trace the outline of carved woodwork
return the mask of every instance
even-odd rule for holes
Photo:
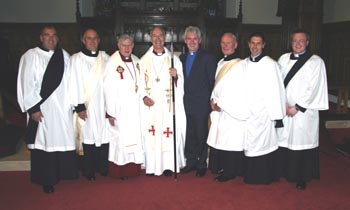
[[[160,1],[154,0],[134,0],[130,1],[122,0],[99,0],[98,7],[94,17],[81,17],[80,12],[76,11],[77,17],[77,21],[80,27],[80,32],[86,28],[91,27],[95,28],[99,33],[101,37],[101,48],[111,54],[117,49],[116,44],[117,38],[122,34],[126,33],[132,35],[135,41],[134,54],[140,57],[144,54],[151,44],[149,40],[149,33],[152,27],[157,26],[162,26],[166,31],[166,45],[170,44],[169,35],[170,31],[174,33],[173,40],[176,51],[183,52],[187,50],[182,38],[186,26],[195,25],[201,29],[202,35],[202,48],[206,49],[215,53],[217,57],[221,57],[219,40],[223,32],[237,32],[242,19],[242,1],[240,1],[240,8],[238,18],[225,18],[226,0],[164,0]],[[101,7],[111,9],[106,12],[101,12]],[[77,7],[79,4],[79,0],[77,0]]]

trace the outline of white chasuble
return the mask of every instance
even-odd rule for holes
[[[134,88],[139,86],[140,81],[139,74],[139,59],[135,56],[131,54],[131,62],[124,62],[121,57],[119,51],[116,51],[110,58],[106,66],[106,75],[104,81],[104,89],[106,104],[106,110],[108,115],[114,118],[114,126],[108,123],[108,138],[110,142],[108,160],[118,165],[124,165],[130,163],[142,164],[144,161],[144,154],[142,146],[141,126],[140,109],[140,105],[143,101],[140,97],[139,88]]]
[[[43,117],[39,123],[34,144],[29,144],[28,148],[33,149],[37,149],[49,152],[60,151],[70,151],[75,150],[74,134],[72,117],[73,117],[72,107],[70,101],[68,85],[69,81],[69,72],[67,70],[69,59],[69,54],[63,50],[64,62],[64,72],[62,80],[58,87],[55,90],[40,106]],[[54,52],[52,51],[45,51],[37,47],[27,51],[20,59],[17,86],[17,99],[22,111],[26,112],[35,105],[41,101],[40,91],[44,74],[47,66]]]
[[[287,105],[293,106],[297,104],[307,110],[304,112],[298,111],[296,115],[292,117],[286,116],[283,120],[284,128],[279,131],[279,145],[282,147],[286,147],[293,150],[302,150],[316,148],[319,144],[319,110],[328,110],[328,94],[326,70],[323,60],[318,55],[313,55],[299,70],[290,81],[286,88],[286,93]],[[280,66],[283,78],[285,78],[288,73],[297,60],[290,60],[290,53],[286,53],[279,58],[278,62]]]
[[[159,57],[152,52],[154,47],[151,47],[146,54],[142,57],[140,62],[141,78],[141,82],[140,87],[141,91],[141,97],[147,96],[155,101],[155,105],[148,107],[142,103],[142,126],[145,155],[145,161],[146,173],[153,173],[156,175],[161,175],[165,169],[174,171],[174,136],[173,113],[174,109],[172,101],[172,79],[170,76],[169,69],[171,66],[171,59],[170,52],[165,48],[165,53]],[[181,62],[177,56],[174,56],[174,66],[177,70],[177,77],[175,88],[175,107],[176,129],[176,143],[177,165],[177,173],[185,164],[184,152],[185,140],[186,121],[183,103],[183,91],[184,80],[182,66]]]

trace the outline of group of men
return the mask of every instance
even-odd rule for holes
[[[83,175],[89,180],[96,180],[95,173],[122,179],[139,175],[143,166],[147,176],[172,176],[174,172],[190,173],[194,170],[197,177],[205,176],[208,166],[207,161],[209,144],[209,170],[220,175],[214,179],[219,182],[224,182],[243,175],[245,183],[268,184],[282,177],[297,183],[297,189],[305,189],[307,181],[319,177],[318,148],[318,110],[328,109],[326,72],[322,58],[308,52],[309,35],[301,30],[292,34],[293,52],[281,56],[278,63],[264,53],[265,39],[262,33],[252,33],[248,43],[251,55],[242,61],[235,51],[238,45],[237,38],[233,33],[225,33],[221,39],[221,47],[224,57],[217,63],[214,55],[200,48],[201,32],[197,26],[190,26],[185,29],[184,38],[188,51],[179,57],[165,47],[165,30],[157,25],[149,32],[152,45],[140,59],[132,54],[134,43],[132,37],[125,34],[120,36],[117,43],[118,50],[110,56],[99,49],[100,37],[94,29],[86,29],[82,36],[83,50],[71,56],[59,46],[56,28],[47,25],[40,33],[41,46],[28,50],[20,59],[18,79],[18,100],[21,110],[28,113],[28,127],[25,140],[31,152],[31,182],[41,185],[46,193],[54,193],[54,185],[62,179],[75,179],[79,177],[76,150],[83,154]]]
[[[269,184],[283,177],[292,182],[296,182],[296,188],[304,191],[307,182],[313,179],[319,179],[319,110],[328,110],[328,96],[326,72],[323,60],[318,56],[311,53],[307,48],[311,38],[305,30],[297,29],[291,35],[292,52],[284,54],[276,62],[264,53],[265,41],[264,35],[258,32],[250,34],[248,45],[251,55],[242,60],[235,53],[237,46],[237,37],[231,33],[224,34],[221,39],[221,47],[224,58],[219,61],[216,74],[215,85],[211,97],[211,125],[208,137],[208,144],[213,152],[210,168],[221,173],[215,180],[219,182],[225,182],[239,176],[244,176],[244,183],[257,184]]]

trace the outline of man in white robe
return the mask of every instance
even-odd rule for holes
[[[303,191],[306,187],[306,183],[312,179],[319,179],[319,123],[319,110],[328,110],[328,96],[327,79],[325,65],[322,58],[309,52],[307,49],[310,37],[306,31],[300,29],[293,32],[291,37],[293,52],[282,55],[278,60],[286,88],[286,107],[287,115],[283,120],[284,127],[279,133],[279,145],[283,150],[283,164],[285,175],[288,181],[296,182],[296,188]]]
[[[282,78],[277,62],[264,54],[263,49],[265,45],[264,34],[257,32],[250,35],[248,44],[251,54],[249,57],[242,61],[242,63],[245,73],[245,84],[242,89],[244,89],[246,95],[244,99],[247,104],[248,114],[244,144],[244,152],[246,156],[244,178],[245,183],[254,184],[267,184],[278,180],[277,168],[275,163],[276,159],[276,150],[278,149],[277,138],[277,132],[276,127],[280,127],[281,121],[285,114],[285,96]]]
[[[241,175],[242,170],[243,156],[244,156],[243,149],[244,135],[247,115],[242,117],[242,112],[245,108],[244,100],[239,100],[245,97],[244,93],[241,89],[244,81],[244,74],[242,66],[239,63],[241,59],[240,59],[235,51],[238,45],[236,36],[231,33],[225,33],[221,38],[221,50],[224,56],[218,63],[215,84],[212,94],[211,106],[213,110],[210,115],[211,123],[207,142],[210,148],[209,166],[216,169],[212,172],[217,172],[219,168],[223,170],[222,174],[215,178],[216,181],[221,182],[225,182],[236,177],[237,175]]]
[[[133,38],[128,35],[121,35],[118,41],[118,49],[110,58],[106,66],[106,76],[104,82],[104,88],[107,113],[110,124],[108,127],[108,136],[110,140],[109,157],[110,164],[109,165],[110,176],[124,180],[130,177],[139,175],[144,158],[144,154],[142,146],[140,107],[142,100],[140,97],[140,92],[139,85],[140,81],[139,70],[139,60],[132,52],[134,45]]]
[[[99,50],[100,39],[98,33],[93,29],[88,29],[84,31],[82,38],[83,49],[79,52],[71,56],[69,67],[69,70],[71,74],[69,90],[70,89],[72,104],[75,108],[76,115],[74,120],[76,131],[78,145],[83,147],[83,173],[88,180],[96,180],[95,172],[99,172],[101,175],[106,176],[108,172],[108,141],[105,134],[107,120],[105,116],[105,108],[103,90],[103,79],[105,67],[105,64],[109,56],[106,52]]]
[[[150,34],[152,46],[140,60],[140,88],[141,94],[144,104],[142,107],[142,121],[143,139],[145,154],[146,175],[160,175],[171,176],[174,171],[179,172],[179,169],[185,166],[184,149],[185,141],[186,119],[183,104],[183,88],[184,80],[182,70],[182,65],[178,57],[174,55],[173,60],[174,65],[171,69],[171,54],[168,49],[164,47],[165,37],[165,33],[163,29],[159,27],[154,27]],[[172,79],[175,78],[174,90],[175,94],[176,142],[176,151],[174,151],[174,135],[173,117],[174,107],[172,101]],[[176,152],[177,167],[174,166],[174,152]]]
[[[72,120],[73,114],[69,96],[68,84],[69,80],[69,75],[67,69],[69,58],[69,54],[64,50],[57,47],[58,41],[57,33],[55,28],[51,26],[47,26],[43,28],[40,36],[41,46],[30,49],[22,56],[19,65],[19,70],[17,84],[17,99],[22,111],[28,113],[28,126],[26,136],[26,142],[31,152],[31,181],[38,184],[42,185],[44,193],[54,193],[54,185],[58,183],[60,179],[75,179],[79,176],[76,158],[73,124]]]

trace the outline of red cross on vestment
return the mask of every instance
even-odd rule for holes
[[[174,133],[172,132],[171,132],[169,127],[167,127],[167,130],[162,133],[167,135],[165,136],[168,138],[170,134]]]
[[[154,137],[155,133],[154,125],[151,125],[151,129],[149,129],[149,133],[150,131]]]

